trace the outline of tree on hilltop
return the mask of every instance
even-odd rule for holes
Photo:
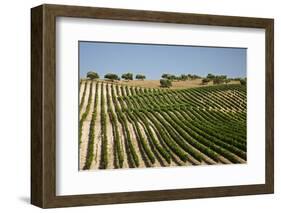
[[[246,78],[242,79],[241,77],[240,82],[240,84],[244,86],[248,85],[247,84],[247,79]]]
[[[116,80],[120,80],[120,77],[119,79],[118,75],[111,73],[107,73],[109,74],[104,75],[104,78],[108,79],[112,81]]]
[[[202,81],[203,86],[204,85],[208,84],[211,80],[207,78],[203,78]]]
[[[141,74],[137,74],[135,78],[139,80],[143,80],[146,79],[146,76]]]
[[[188,80],[188,75],[182,74],[181,74],[179,78],[179,80],[185,81]]]
[[[133,74],[131,73],[126,73],[122,74],[121,78],[125,79],[126,80],[133,80]]]
[[[160,76],[164,79],[167,79],[172,81],[177,79],[178,78],[174,75],[170,74],[162,74],[162,76]]]
[[[172,86],[172,81],[168,79],[160,79],[160,85],[161,87],[165,87],[168,88]]]
[[[91,71],[87,73],[87,78],[90,78],[91,80],[96,79],[100,78],[99,77],[98,73]]]
[[[213,80],[216,76],[210,73],[205,77],[208,79]]]

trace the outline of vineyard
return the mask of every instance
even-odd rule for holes
[[[80,170],[105,169],[156,167],[202,165],[221,164],[245,163],[247,159],[246,132],[246,119],[247,115],[246,96],[246,87],[237,84],[210,86],[185,89],[174,89],[148,88],[128,86],[101,81],[82,80],[80,84],[79,129],[79,144]]]

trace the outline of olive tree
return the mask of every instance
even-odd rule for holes
[[[139,80],[143,80],[147,77],[146,76],[141,74],[137,74],[135,78]]]
[[[96,79],[100,78],[99,77],[98,73],[91,71],[87,73],[87,78],[90,78],[91,80]]]
[[[240,84],[244,86],[248,85],[247,84],[247,82],[246,78],[244,79],[240,79]]]
[[[160,79],[160,86],[163,87],[167,87],[168,88],[172,86],[172,81],[168,79]]]
[[[120,80],[120,77],[119,79],[118,75],[111,73],[107,73],[109,74],[104,75],[104,78],[108,79],[112,81],[116,80]]]
[[[126,73],[122,74],[121,78],[125,79],[126,80],[133,80],[133,74],[131,73]]]
[[[162,74],[162,76],[160,76],[164,79],[167,79],[172,81],[177,79],[178,78],[174,75],[170,74]]]
[[[208,84],[211,80],[208,78],[203,78],[202,81],[203,86],[204,85]]]

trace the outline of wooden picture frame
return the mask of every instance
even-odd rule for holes
[[[172,200],[196,198],[261,194],[274,193],[274,23],[273,19],[240,17],[163,12],[134,10],[101,8],[73,6],[53,5],[45,4],[31,9],[31,126],[31,204],[44,208],[108,204],[140,202]],[[266,145],[265,154],[266,152],[265,184],[200,188],[163,190],[153,191],[142,191],[115,193],[111,193],[61,196],[56,196],[56,66],[56,35],[56,17],[88,18],[118,20],[185,24],[258,28],[265,29],[266,39],[265,43],[266,45],[266,117],[265,121],[266,125]]]

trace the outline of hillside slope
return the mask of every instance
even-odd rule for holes
[[[163,166],[215,164],[246,163],[246,87],[239,85],[231,85],[211,86],[177,90],[144,88],[84,80],[80,86],[80,117],[79,126],[80,166],[80,170],[146,167],[159,167]]]

